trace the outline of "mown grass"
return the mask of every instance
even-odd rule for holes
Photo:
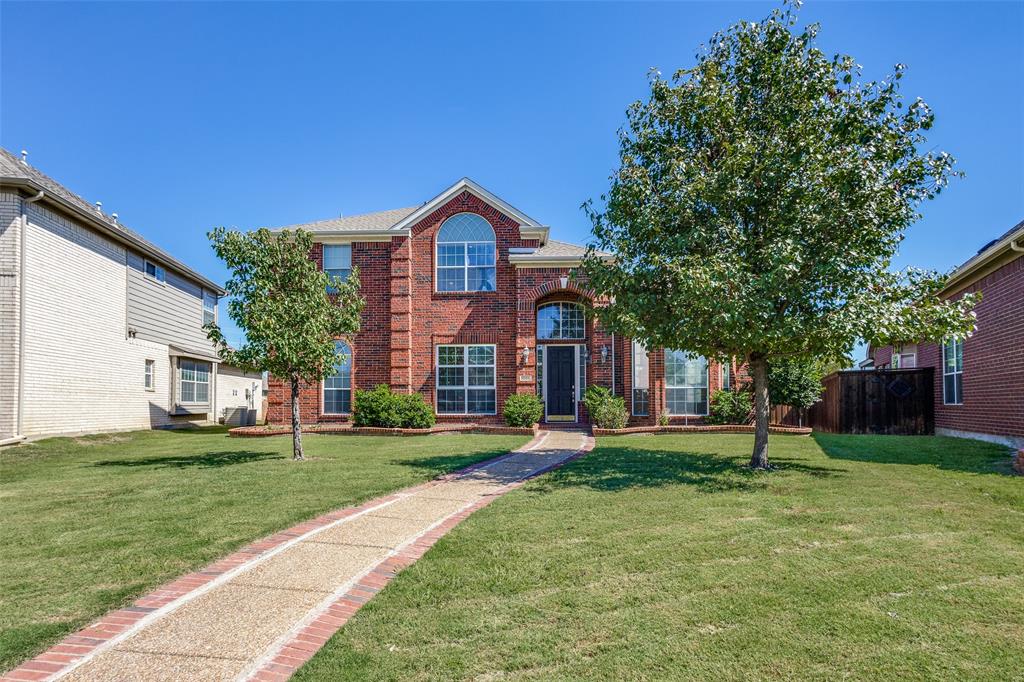
[[[956,679],[993,680],[1020,679],[1024,653],[1024,478],[1008,475],[1006,450],[989,444],[948,438],[851,436],[771,437],[775,470],[764,474],[746,469],[752,439],[738,435],[653,435],[601,438],[593,453],[500,499],[461,524],[361,610],[298,675],[298,680],[571,679]]]
[[[292,463],[290,438],[230,439],[222,427],[187,431],[147,431],[80,438],[58,438],[0,451],[0,519],[3,549],[0,553],[0,670],[6,670],[108,610],[119,607],[153,587],[215,559],[248,542],[334,508],[356,503],[478,461],[500,455],[528,440],[521,436],[451,435],[404,438],[309,435],[304,438],[308,462]]]

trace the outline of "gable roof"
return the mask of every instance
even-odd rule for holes
[[[386,231],[391,229],[397,223],[415,211],[418,207],[407,207],[362,214],[347,216],[276,228],[270,231],[294,230],[299,229],[315,233],[356,233]]]
[[[63,185],[17,157],[7,149],[0,147],[0,185],[22,188],[36,194],[43,192],[42,200],[82,220],[98,231],[120,243],[131,247],[164,266],[188,277],[220,295],[226,294],[222,287],[186,265],[162,249],[108,215]]]

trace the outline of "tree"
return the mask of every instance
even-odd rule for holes
[[[877,344],[967,334],[973,327],[973,296],[946,303],[938,298],[945,277],[917,269],[894,271],[889,266],[906,229],[918,218],[918,205],[938,194],[954,174],[954,159],[944,152],[920,151],[934,116],[920,98],[905,108],[899,87],[904,65],[882,82],[862,82],[860,68],[850,56],[828,57],[815,46],[818,25],[797,29],[796,5],[787,5],[759,23],[741,22],[715,35],[696,57],[696,65],[666,79],[652,72],[649,99],[631,104],[620,137],[620,165],[599,205],[584,203],[595,237],[580,271],[594,291],[611,302],[594,313],[612,331],[638,339],[648,346],[681,349],[720,359],[736,356],[748,363],[753,380],[756,426],[751,467],[768,467],[768,361],[793,355],[839,358],[861,337]],[[602,259],[599,249],[613,253],[614,259]]]
[[[791,356],[774,358],[769,363],[768,378],[769,396],[771,403],[789,405],[802,412],[820,400],[824,387],[822,383],[823,377],[830,373],[829,368],[837,363],[814,358]]]
[[[208,234],[215,251],[232,272],[225,288],[231,298],[227,307],[230,318],[246,333],[245,343],[238,349],[231,348],[217,324],[207,325],[208,335],[216,344],[221,360],[254,371],[265,371],[289,381],[291,390],[291,416],[293,440],[293,460],[303,460],[298,396],[301,382],[313,383],[322,380],[341,359],[336,352],[335,339],[358,332],[364,300],[360,297],[358,271],[354,268],[345,281],[320,271],[310,255],[313,244],[311,235],[303,230],[274,233],[264,229],[249,233],[217,228]]]

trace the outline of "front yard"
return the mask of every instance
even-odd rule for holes
[[[744,470],[752,438],[738,435],[658,435],[601,438],[595,452],[498,500],[460,525],[365,606],[299,674],[299,680],[372,679],[835,679],[1011,679],[1021,674],[1024,646],[1024,478],[1009,476],[1005,449],[960,439],[828,435],[772,438],[772,455],[779,470],[766,474]]]
[[[148,431],[81,438],[60,438],[0,451],[0,514],[4,547],[0,555],[0,670],[6,670],[103,613],[164,582],[211,561],[252,540],[334,508],[353,504],[505,452],[527,442],[526,436],[448,435],[410,438],[333,436],[305,436],[307,462],[291,463],[291,438],[229,439],[222,427],[189,431]]]

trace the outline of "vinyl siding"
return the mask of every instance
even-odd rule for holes
[[[16,435],[17,425],[18,366],[20,313],[20,271],[21,199],[15,192],[1,192],[0,197],[0,441]]]
[[[145,275],[143,257],[130,251],[127,255],[127,324],[129,329],[134,329],[137,338],[178,346],[186,349],[213,353],[213,347],[203,328],[202,287],[168,270],[166,274],[166,282],[161,283]]]

